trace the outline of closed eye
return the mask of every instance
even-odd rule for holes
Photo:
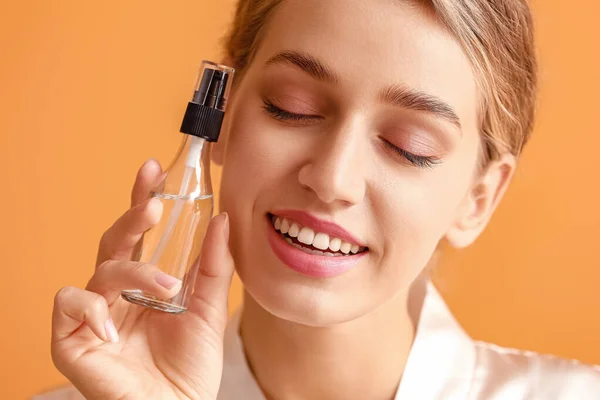
[[[413,165],[420,168],[426,168],[431,169],[436,165],[441,163],[441,160],[439,158],[428,156],[424,156],[416,155],[405,150],[401,148],[382,138],[382,141],[386,148],[410,162]]]
[[[318,115],[302,114],[293,113],[282,109],[276,106],[272,103],[264,99],[263,103],[264,103],[262,108],[270,115],[274,118],[279,120],[286,121],[308,121],[318,119],[323,119],[323,117]]]
[[[410,162],[411,164],[420,168],[432,168],[441,162],[439,158],[428,156],[422,156],[411,153],[401,148],[382,138],[382,141],[386,148]],[[272,103],[264,99],[263,104],[263,108],[269,115],[278,120],[285,121],[296,121],[300,122],[305,121],[309,121],[317,119],[323,119],[323,117],[318,115],[304,114],[293,113],[282,109],[276,106]]]

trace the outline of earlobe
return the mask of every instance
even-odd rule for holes
[[[516,165],[516,158],[511,154],[505,154],[497,160],[491,162],[475,182],[457,210],[457,216],[445,237],[451,246],[458,248],[464,248],[473,243],[485,228],[503,196],[512,178]]]

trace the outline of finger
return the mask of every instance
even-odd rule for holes
[[[145,232],[159,222],[162,214],[163,206],[160,200],[155,198],[150,198],[130,209],[117,220],[102,236],[100,243],[96,265],[98,266],[108,260],[131,260],[137,245]]]
[[[120,260],[109,260],[100,265],[85,289],[99,294],[106,298],[107,303],[110,305],[120,296],[121,291],[138,289],[144,292],[162,299],[169,299],[175,296],[181,288],[182,284],[181,280],[162,272],[159,268],[154,265],[145,263]]]
[[[164,177],[161,165],[154,159],[149,159],[141,166],[137,174],[131,195],[131,208],[145,201],[149,196],[152,190],[156,188],[162,178]]]
[[[227,214],[223,213],[214,218],[209,225],[202,248],[202,252],[197,270],[195,289],[188,310],[191,314],[198,315],[209,322],[218,324],[219,329],[224,329],[227,317],[227,299],[234,269],[234,263],[228,246],[229,234],[229,219]]]
[[[69,336],[78,329],[85,323],[100,340],[114,342],[118,341],[118,334],[110,317],[108,305],[105,298],[98,294],[74,287],[64,287],[55,296],[52,326],[52,335],[53,341],[59,341]]]

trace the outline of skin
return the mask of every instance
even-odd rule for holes
[[[396,389],[412,342],[414,327],[406,306],[409,287],[427,264],[440,241],[446,239],[458,247],[471,243],[483,229],[513,171],[514,159],[508,155],[490,165],[485,174],[477,175],[480,140],[478,129],[478,93],[471,65],[454,39],[439,24],[428,10],[387,1],[370,2],[368,7],[359,1],[285,1],[269,24],[259,50],[232,98],[225,128],[213,158],[224,165],[221,192],[221,209],[228,212],[232,220],[231,248],[246,291],[241,333],[249,362],[264,392],[276,399],[391,398]],[[337,222],[367,245],[370,250],[357,267],[331,280],[306,277],[284,266],[268,245],[264,216],[279,209],[301,209],[327,221]],[[378,93],[395,84],[438,98],[454,110],[461,127],[436,114],[378,102]],[[320,81],[290,62],[267,65],[270,57],[285,51],[297,51],[317,59],[337,76],[337,84]],[[439,159],[430,169],[417,167],[385,146],[385,140],[416,155]],[[281,121],[262,109],[264,100],[292,113],[320,116],[304,121]]]
[[[428,263],[441,240],[459,248],[471,244],[484,229],[510,181],[516,160],[508,153],[479,170],[480,139],[477,122],[480,97],[469,59],[427,8],[385,0],[372,1],[368,6],[358,0],[286,0],[271,18],[257,53],[232,92],[219,143],[213,150],[214,161],[223,165],[220,208],[228,214],[214,218],[205,241],[198,282],[189,312],[175,317],[131,306],[117,296],[122,288],[139,287],[162,296],[174,293],[156,284],[157,268],[129,261],[143,232],[160,218],[159,204],[144,199],[163,172],[154,160],[143,166],[136,181],[131,209],[105,234],[99,250],[98,269],[86,290],[66,287],[56,297],[53,325],[53,357],[58,368],[89,398],[148,398],[139,393],[161,393],[160,398],[216,398],[222,369],[222,336],[227,316],[226,299],[234,264],[246,288],[240,332],[250,367],[266,396],[275,399],[393,399],[414,337],[414,319],[407,310],[409,288]],[[305,276],[284,266],[268,245],[266,215],[285,208],[299,209],[342,226],[369,248],[358,265],[340,276],[324,279]],[[377,96],[392,85],[428,96],[444,104],[445,116],[419,106],[385,104]],[[337,78],[335,83],[318,79],[288,60],[266,65],[268,59],[285,51],[318,60]],[[301,121],[281,120],[264,110],[264,100],[290,113],[313,116]],[[121,337],[118,343],[109,342],[105,324],[111,314]],[[429,166],[416,166],[393,148],[435,161]]]

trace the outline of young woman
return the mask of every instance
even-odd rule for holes
[[[600,399],[600,370],[571,361],[474,342],[460,329],[432,285],[420,276],[443,240],[456,247],[469,246],[484,229],[513,176],[519,155],[530,134],[534,115],[536,75],[531,16],[525,0],[240,0],[226,43],[225,63],[238,70],[220,140],[213,150],[214,161],[223,165],[220,209],[225,213],[213,218],[205,243],[193,300],[187,313],[173,316],[129,304],[119,297],[121,289],[138,288],[162,297],[174,296],[181,285],[152,266],[131,261],[134,245],[161,214],[160,202],[147,198],[162,172],[154,160],[141,167],[133,191],[133,206],[102,236],[96,272],[85,289],[66,288],[57,293],[53,321],[52,355],[57,367],[75,386],[40,397],[67,399],[239,399]],[[244,305],[226,327],[228,287],[235,267],[245,286]]]

